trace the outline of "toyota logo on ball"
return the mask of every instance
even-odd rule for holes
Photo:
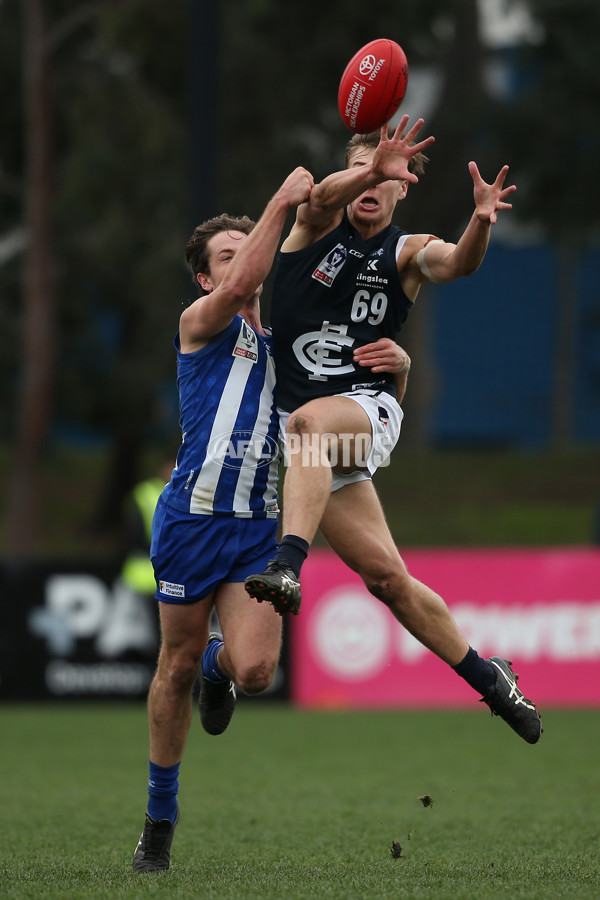
[[[360,74],[365,75],[369,74],[375,66],[376,59],[371,53],[363,58],[360,64],[359,69]]]

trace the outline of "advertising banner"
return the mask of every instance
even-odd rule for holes
[[[411,550],[402,554],[410,573],[443,597],[467,640],[483,656],[499,655],[512,660],[524,692],[540,706],[600,706],[600,551],[596,549],[490,550],[443,550]],[[474,693],[450,668],[416,640],[396,620],[388,609],[367,591],[361,579],[351,571],[330,551],[313,549],[302,571],[303,599],[299,616],[292,623],[291,642],[293,701],[304,707],[436,707],[472,705]]]
[[[115,568],[107,564],[76,564],[56,562],[0,567],[0,699],[21,700],[59,699],[144,698],[154,673],[158,644],[158,623],[155,602],[130,590],[120,579]]]
[[[155,670],[159,643],[158,605],[153,597],[134,592],[121,578],[118,566],[100,562],[80,563],[54,561],[16,565],[0,564],[0,700],[145,700]],[[284,639],[280,663],[271,687],[256,700],[284,700],[288,698],[287,643]],[[210,625],[218,628],[218,620],[214,617]]]

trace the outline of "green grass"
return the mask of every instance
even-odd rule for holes
[[[143,898],[318,898],[342,900],[416,897],[426,900],[472,900],[476,898],[597,898],[600,894],[599,866],[600,713],[596,711],[545,711],[545,732],[539,745],[531,747],[475,705],[472,711],[416,712],[307,712],[249,702],[240,707],[227,734],[217,738],[205,736],[195,716],[180,780],[181,819],[174,842],[171,871],[157,876],[136,876],[130,870],[131,856],[142,825],[146,799],[146,719],[142,705],[50,705],[0,707],[2,794],[0,888],[1,898],[49,898],[53,900]],[[425,809],[417,798],[426,793],[434,798],[434,806]],[[391,858],[392,840],[402,844],[402,858]]]

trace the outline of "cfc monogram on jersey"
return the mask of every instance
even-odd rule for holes
[[[297,359],[308,374],[309,380],[327,381],[328,375],[335,375],[348,374],[354,372],[353,364],[342,365],[341,350],[344,346],[351,347],[355,340],[347,335],[348,325],[331,325],[328,321],[324,321],[320,330],[303,334],[294,341],[292,348]]]

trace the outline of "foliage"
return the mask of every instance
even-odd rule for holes
[[[56,213],[61,222],[59,251],[64,292],[62,351],[67,362],[62,368],[60,416],[120,433],[124,431],[147,438],[156,422],[156,384],[168,374],[172,375],[170,339],[175,332],[184,293],[182,255],[186,217],[185,181],[186,157],[184,103],[185,68],[180,64],[181,44],[185,43],[182,4],[138,3],[110,4],[92,31],[79,42],[77,53],[56,69],[63,142],[59,155],[59,184]],[[171,40],[164,41],[165,29]]]

